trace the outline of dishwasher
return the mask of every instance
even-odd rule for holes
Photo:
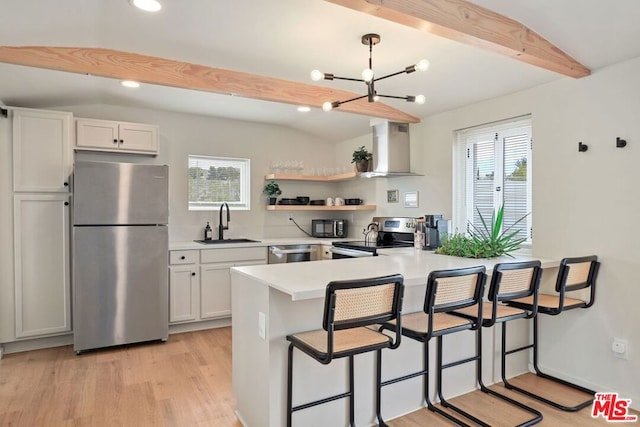
[[[319,254],[319,249],[320,245],[312,244],[297,244],[295,245],[273,245],[269,247],[268,264],[287,263],[313,261],[320,259]]]

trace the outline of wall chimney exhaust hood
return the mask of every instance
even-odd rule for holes
[[[373,158],[374,166],[372,172],[364,172],[359,176],[368,178],[373,177],[421,176],[423,175],[410,172],[410,148],[409,127],[409,123],[402,123],[378,120],[371,122],[373,133]]]

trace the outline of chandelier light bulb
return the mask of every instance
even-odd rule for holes
[[[327,112],[332,110],[333,106],[332,107],[332,103],[327,101],[322,104],[322,107],[323,111]]]
[[[429,69],[430,64],[428,60],[424,59],[421,59],[415,66],[416,70],[423,71],[425,71]]]
[[[365,82],[369,82],[373,79],[374,73],[370,68],[367,68],[362,71],[362,77]]]
[[[316,70],[311,71],[310,75],[313,82],[314,81],[319,81],[323,79],[324,77],[324,73],[316,69]]]
[[[424,95],[420,94],[415,96],[415,101],[414,101],[416,104],[423,105],[425,102],[426,101],[426,97]]]

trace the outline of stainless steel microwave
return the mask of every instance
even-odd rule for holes
[[[347,236],[347,220],[343,219],[312,219],[312,237],[331,238],[341,238]]]

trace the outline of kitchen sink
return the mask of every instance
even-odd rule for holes
[[[260,241],[243,238],[234,238],[236,239],[231,238],[233,239],[215,240],[194,240],[195,242],[208,245],[211,244],[222,244],[241,243],[245,243],[260,242]]]

